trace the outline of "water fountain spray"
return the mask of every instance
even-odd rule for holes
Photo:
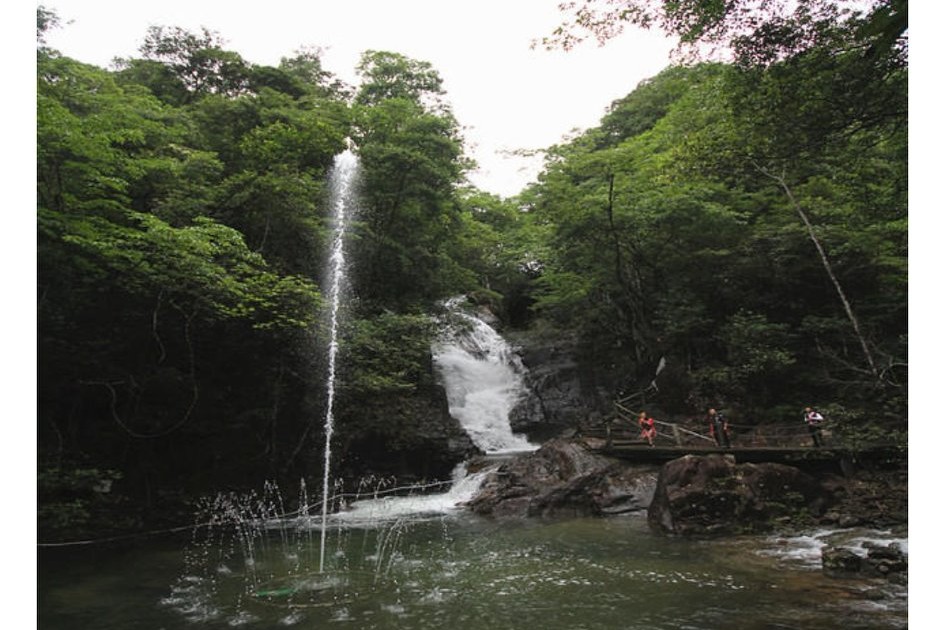
[[[327,398],[324,430],[325,434],[324,465],[322,496],[322,520],[319,571],[323,573],[327,530],[329,485],[331,454],[331,442],[334,426],[335,379],[338,344],[339,310],[346,269],[344,247],[344,238],[349,217],[354,208],[355,195],[354,182],[357,173],[358,161],[348,142],[348,149],[336,156],[330,177],[334,233],[329,265],[330,330],[328,356]]]

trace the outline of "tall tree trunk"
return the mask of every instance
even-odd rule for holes
[[[837,293],[860,344],[868,365],[870,372],[877,384],[881,381],[880,374],[866,340],[861,331],[858,320],[848,299],[834,271],[824,248],[817,236],[809,217],[793,193],[784,176],[774,174],[755,164],[756,168],[762,173],[776,182],[784,192],[793,208],[801,219],[807,229],[808,235],[815,247],[825,270]]]
[[[610,173],[608,177],[608,201],[606,210],[614,254],[615,276],[623,294],[619,300],[624,303],[618,305],[632,337],[634,355],[638,366],[648,361],[649,355],[646,315],[643,309],[643,299],[641,283],[637,274],[631,269],[632,278],[628,276],[623,254],[623,247],[614,217],[615,193],[615,173]]]

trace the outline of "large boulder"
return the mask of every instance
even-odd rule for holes
[[[661,468],[653,499],[648,509],[648,519],[651,529],[664,534],[695,535],[735,534],[770,530],[773,526],[822,512],[827,502],[827,492],[816,479],[793,467],[775,463],[737,464],[732,455],[716,455],[700,456],[688,455],[667,463]]]
[[[556,439],[546,443],[537,451],[519,456],[503,464],[488,476],[479,492],[469,503],[470,510],[483,515],[520,518],[536,516],[544,517],[596,516],[643,510],[649,504],[656,481],[657,468],[652,466],[632,467],[622,462],[592,452],[581,442],[576,440]]]

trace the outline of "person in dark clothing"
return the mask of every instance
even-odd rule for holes
[[[814,447],[819,447],[823,446],[822,428],[822,424],[824,420],[823,416],[818,412],[810,407],[806,407],[804,411],[804,420],[810,434]]]
[[[729,431],[727,422],[721,413],[712,408],[708,410],[707,419],[709,426],[709,433],[714,438],[716,443],[719,447],[730,448]]]

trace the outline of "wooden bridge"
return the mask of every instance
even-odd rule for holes
[[[657,421],[657,436],[652,446],[640,436],[635,414],[618,401],[615,405],[615,416],[602,426],[581,428],[580,434],[591,448],[603,454],[629,461],[644,463],[661,463],[687,455],[701,455],[720,454],[733,456],[738,463],[774,462],[798,466],[839,466],[847,475],[857,465],[905,460],[907,455],[901,448],[890,444],[858,445],[855,449],[845,445],[832,443],[829,430],[824,432],[825,446],[814,447],[808,429],[799,419],[797,423],[755,426],[731,425],[731,448],[719,447],[708,433],[708,426],[688,425]]]
[[[851,463],[906,457],[901,451],[891,446],[877,446],[854,449],[839,447],[783,447],[761,446],[733,446],[729,448],[722,448],[714,446],[672,446],[656,445],[651,447],[645,440],[611,445],[590,443],[591,448],[603,454],[625,460],[643,463],[661,463],[689,455],[707,455],[716,454],[733,456],[738,463],[751,463],[770,462],[794,465],[822,463],[839,463],[844,466],[846,461]]]

